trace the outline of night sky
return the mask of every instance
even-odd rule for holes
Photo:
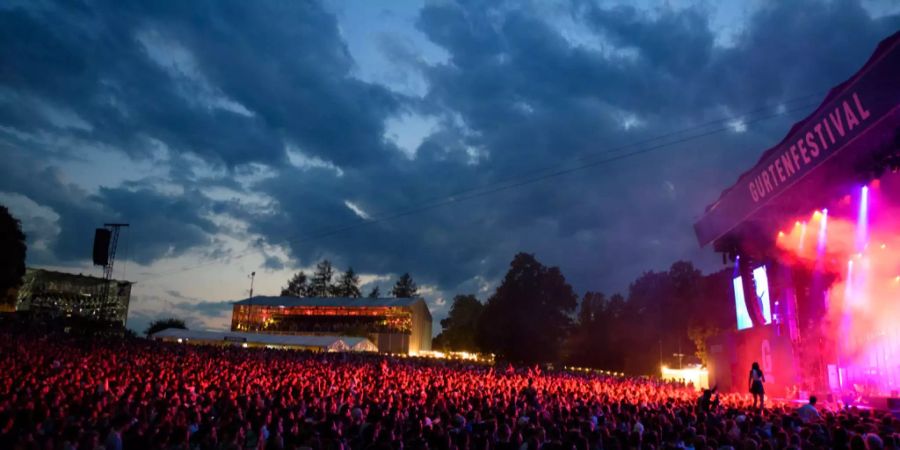
[[[830,87],[846,79],[863,64],[880,40],[900,28],[900,4],[895,1],[613,1],[453,2],[291,1],[53,2],[12,0],[0,4],[0,201],[10,208],[28,236],[28,265],[100,275],[89,262],[93,229],[111,220],[132,223],[120,242],[116,277],[135,281],[128,327],[141,331],[154,317],[183,317],[191,328],[224,328],[230,320],[230,300],[247,297],[250,271],[257,271],[255,293],[276,295],[292,273],[328,257],[341,271],[349,265],[362,274],[364,293],[377,284],[387,293],[399,273],[411,272],[437,320],[445,316],[453,295],[472,292],[485,301],[505,273],[514,254],[522,250],[560,268],[577,291],[626,292],[629,282],[646,270],[663,270],[678,259],[689,259],[706,271],[721,268],[721,257],[698,245],[691,225],[714,199],[816,105]],[[360,220],[386,218],[360,226]]]

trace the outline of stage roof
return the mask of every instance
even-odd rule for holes
[[[832,88],[822,102],[811,115],[793,125],[781,142],[764,152],[757,164],[739,177],[735,184],[722,192],[718,200],[707,207],[705,213],[694,225],[699,243],[702,247],[714,241],[717,251],[728,251],[747,242],[758,242],[760,237],[773,235],[773,231],[791,217],[821,207],[831,200],[846,193],[852,185],[864,183],[875,175],[879,159],[887,153],[896,151],[900,126],[900,31],[882,41],[865,65],[848,80]]]
[[[304,298],[288,296],[254,296],[254,297],[235,302],[234,305],[244,305],[279,306],[292,307],[297,306],[320,307],[408,307],[412,306],[418,302],[425,302],[420,298],[369,298],[331,297],[327,298],[317,297],[310,297]]]

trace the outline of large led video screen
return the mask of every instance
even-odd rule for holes
[[[742,282],[742,278],[739,276],[733,279],[733,283],[735,292],[735,305],[737,317],[737,325],[739,330],[752,328],[752,321],[748,312],[745,300]]]
[[[767,273],[765,266],[761,266],[754,269],[753,273],[756,289],[756,297],[758,302],[761,302],[761,308],[765,322],[767,325],[772,323],[772,314]]]
[[[752,275],[754,279],[755,289],[755,300],[766,324],[772,324],[772,314],[769,291],[769,285],[765,266],[760,266],[753,270]],[[742,282],[742,278],[739,276],[732,279],[735,293],[735,307],[737,318],[737,325],[739,330],[752,328],[753,322],[748,310]]]

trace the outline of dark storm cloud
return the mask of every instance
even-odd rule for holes
[[[424,98],[408,98],[352,77],[354,65],[333,15],[314,2],[101,2],[82,5],[0,9],[0,138],[14,163],[0,167],[0,191],[19,192],[59,213],[62,232],[55,249],[59,258],[70,259],[89,254],[75,244],[104,216],[138,223],[134,259],[147,263],[194,248],[219,247],[217,234],[246,236],[210,218],[220,214],[244,222],[269,245],[285,245],[293,260],[287,263],[255,243],[248,246],[265,256],[265,268],[308,265],[322,258],[364,273],[412,273],[418,282],[445,290],[474,289],[501,276],[516,251],[536,252],[540,260],[559,266],[578,289],[619,290],[643,270],[664,268],[677,258],[691,258],[708,266],[714,255],[697,247],[690,225],[703,209],[770,145],[778,141],[801,112],[751,125],[744,133],[727,132],[562,177],[372,225],[331,233],[360,219],[344,202],[351,202],[370,216],[405,210],[477,186],[490,185],[536,169],[577,166],[583,156],[601,157],[605,149],[760,107],[770,112],[792,98],[825,90],[854,73],[881,39],[900,27],[897,15],[874,20],[854,1],[772,2],[753,16],[731,46],[718,46],[706,11],[694,8],[648,12],[626,7],[609,8],[579,1],[556,12],[569,15],[598,46],[576,45],[543,13],[493,2],[425,2],[416,27],[449,55],[447,62],[429,66],[403,46],[383,44],[396,61],[421,72],[429,88]],[[125,152],[142,162],[164,153],[167,173],[88,193],[69,183],[46,160],[67,157],[65,147],[40,139],[48,134]],[[386,119],[406,114],[431,116],[438,124],[410,160],[384,137]],[[214,186],[263,197],[266,203],[215,200],[203,190]],[[314,164],[290,164],[285,144],[318,161]],[[204,305],[202,313],[218,313],[223,304]]]
[[[248,162],[280,167],[286,164],[285,142],[295,145],[307,155],[347,166],[371,164],[393,149],[382,141],[384,116],[396,108],[397,100],[385,89],[348,77],[353,63],[338,32],[335,19],[316,3],[254,5],[246,2],[194,2],[176,3],[116,2],[12,5],[0,9],[0,138],[16,163],[3,166],[12,175],[3,181],[7,191],[21,193],[60,214],[62,233],[54,243],[57,256],[63,260],[83,259],[90,252],[88,239],[94,227],[107,220],[126,220],[136,225],[130,230],[139,242],[131,256],[144,264],[210,243],[217,228],[204,214],[222,208],[195,190],[216,185],[242,190],[230,175],[247,175],[257,170]],[[77,160],[82,157],[73,142],[108,151],[123,151],[143,162],[161,150],[168,161],[169,177],[103,188],[94,195],[68,183],[52,162]],[[227,168],[226,176],[213,177],[199,172]],[[162,193],[158,191],[173,183],[185,193]],[[202,158],[205,168],[186,155]]]
[[[168,256],[176,256],[191,248],[211,243],[211,237],[219,229],[213,222],[203,216],[209,206],[208,199],[195,190],[169,196],[147,188],[134,190],[111,188],[102,188],[96,197],[98,202],[107,206],[118,220],[128,220],[132,225],[128,232],[135,248],[132,259],[143,264],[148,264],[155,260]]]
[[[335,18],[314,2],[290,3],[209,2],[201,5],[191,2],[156,14],[163,22],[159,28],[191,49],[212,83],[254,113],[265,125],[267,135],[281,136],[295,144],[305,153],[344,166],[360,165],[383,157],[386,149],[381,140],[384,116],[397,108],[397,101],[386,89],[361,82],[349,77],[353,63],[339,34]],[[252,154],[257,149],[246,147],[239,152]]]
[[[38,164],[23,153],[1,145],[6,164],[0,166],[0,191],[22,193],[39,204],[50,208],[58,214],[60,234],[51,241],[50,249],[57,258],[56,263],[84,260],[90,257],[92,231],[106,222],[128,222],[133,224],[122,238],[131,240],[127,257],[135,261],[146,264],[163,257],[180,255],[193,248],[209,244],[218,227],[204,217],[211,205],[209,199],[195,191],[172,194],[164,194],[146,187],[138,188],[102,188],[96,193],[90,193],[70,182],[57,167]]]
[[[784,2],[755,16],[733,49],[716,47],[703,12],[693,9],[664,12],[657,17],[628,8],[605,9],[591,5],[572,8],[572,13],[619,52],[608,54],[572,46],[540,19],[520,10],[479,4],[461,6],[444,3],[428,5],[420,16],[419,28],[451,54],[450,63],[429,70],[430,100],[460,114],[490,154],[487,166],[496,168],[539,167],[634,139],[613,120],[618,111],[633,114],[644,122],[640,136],[652,135],[724,115],[723,111],[739,111],[777,104],[793,97],[825,89],[849,76],[863,63],[879,40],[897,29],[898,17],[873,21],[853,2]],[[664,267],[677,258],[698,254],[690,226],[702,208],[786,130],[796,115],[751,128],[750,134],[726,134],[667,149],[654,155],[616,164],[613,170],[594,170],[524,190],[509,204],[501,197],[487,208],[501,206],[496,236],[507,234],[515,239],[500,239],[494,248],[510,242],[562,265],[579,286],[621,286],[642,269]],[[676,187],[674,196],[662,185],[668,180]],[[519,105],[527,103],[532,113],[523,114]]]
[[[631,8],[605,8],[578,2],[569,12],[606,45],[607,52],[571,45],[557,29],[535,13],[490,2],[430,3],[420,13],[418,28],[450,55],[448,62],[424,70],[430,88],[421,110],[438,115],[447,127],[424,141],[414,161],[390,160],[365,171],[348,170],[343,178],[297,178],[287,171],[259,186],[285,206],[269,219],[255,224],[264,235],[294,236],[286,241],[304,264],[326,255],[364,270],[413,271],[429,282],[449,289],[477,274],[496,280],[516,250],[534,251],[549,263],[560,264],[578,288],[622,289],[643,270],[664,268],[678,258],[692,258],[708,268],[714,267],[715,256],[697,247],[691,223],[711,201],[813,105],[808,102],[788,102],[802,95],[819,93],[849,76],[864,62],[879,40],[898,29],[898,16],[872,20],[856,2],[807,2],[777,3],[758,12],[729,47],[717,46],[704,10],[690,8],[653,15]],[[339,203],[348,198],[372,211],[387,211],[538,168],[558,166],[582,155],[595,155],[605,148],[762,107],[769,114],[781,106],[802,111],[750,125],[746,133],[726,132],[639,157],[481,199],[320,239],[303,239],[329,223],[338,226],[353,218]],[[468,165],[465,148],[484,152],[479,164]],[[626,130],[623,122],[631,115],[638,121],[638,129]],[[322,191],[336,199],[321,199]]]
[[[384,115],[396,109],[397,100],[386,90],[348,77],[353,63],[338,33],[335,19],[315,3],[185,2],[168,3],[126,2],[96,2],[78,9],[63,5],[16,7],[0,10],[0,85],[23,96],[75,111],[89,123],[90,130],[79,130],[77,134],[137,153],[148,148],[147,139],[159,140],[175,152],[190,152],[231,167],[247,162],[285,163],[284,140],[291,141],[308,154],[343,165],[357,165],[375,160],[387,150],[381,139]],[[48,124],[37,112],[17,111],[16,105],[5,104],[0,115],[8,125],[28,133]]]
[[[186,311],[198,313],[205,317],[214,316],[221,316],[230,315],[233,305],[233,301],[208,302],[199,302],[195,299],[186,299],[189,301],[176,302],[172,304],[177,308]]]
[[[204,101],[188,98],[179,91],[179,80],[151,60],[135,33],[143,26],[153,29],[153,18],[127,14],[120,11],[112,12],[99,6],[81,11],[53,8],[40,11],[28,11],[18,8],[0,11],[0,26],[5,35],[0,37],[0,49],[6,70],[1,73],[0,84],[46,107],[74,111],[88,123],[84,128],[69,131],[74,135],[101,144],[114,145],[138,156],[149,150],[148,139],[159,139],[178,152],[193,152],[219,162],[230,164],[257,160],[276,161],[283,156],[277,138],[264,131],[257,120],[205,105]],[[26,133],[42,131],[47,124],[46,115],[38,111],[23,111],[32,114],[10,124]],[[20,105],[4,103],[5,116]]]
[[[4,164],[0,164],[0,191],[20,193],[25,194],[34,201],[50,208],[59,215],[59,227],[60,233],[52,243],[51,248],[56,257],[63,261],[70,261],[74,259],[84,259],[90,255],[91,245],[88,237],[93,235],[93,229],[98,225],[98,218],[105,217],[106,210],[104,206],[93,200],[89,194],[77,186],[66,181],[64,175],[57,168],[38,165],[23,153],[0,145],[3,154]]]
[[[163,295],[138,295],[132,298],[132,307],[129,313],[127,327],[139,333],[143,333],[152,321],[162,318],[176,318],[184,321],[188,329],[207,329],[213,324],[227,322],[232,310],[232,301],[212,302],[207,302],[184,296],[176,291],[168,291]],[[162,307],[162,317],[157,309]],[[147,307],[154,304],[152,308]]]

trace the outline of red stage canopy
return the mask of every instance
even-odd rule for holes
[[[878,156],[897,147],[897,131],[900,126],[900,31],[881,42],[866,64],[848,80],[832,89],[813,113],[793,126],[782,141],[765,152],[754,167],[740,176],[736,184],[724,191],[716,202],[706,208],[706,212],[694,226],[701,247],[715,241],[718,251],[731,251],[739,241],[742,245],[763,236],[773,236],[779,220],[788,219],[790,215],[815,209],[846,189],[850,184],[863,182],[872,175]]]

